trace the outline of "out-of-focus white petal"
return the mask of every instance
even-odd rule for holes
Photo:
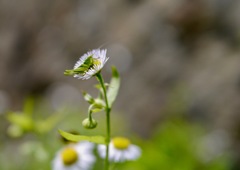
[[[92,153],[93,147],[94,149],[94,144],[89,142],[80,142],[76,144],[72,144],[66,147],[70,147],[73,149],[77,152],[78,158],[76,162],[75,162],[71,165],[65,165],[63,162],[61,154],[64,149],[64,148],[57,153],[52,163],[52,170],[90,170],[92,166],[95,161],[95,158],[93,154]]]
[[[130,160],[134,160],[140,157],[141,153],[141,150],[138,146],[134,145],[130,145],[128,149],[125,153],[124,157],[126,157],[126,159]]]
[[[141,150],[138,146],[131,144],[125,149],[119,149],[115,147],[114,146],[112,140],[109,145],[109,160],[113,162],[122,162],[126,161],[135,160],[139,158],[141,154]],[[104,145],[99,145],[98,148],[98,152],[100,156],[100,157],[105,158],[106,154],[106,146]]]

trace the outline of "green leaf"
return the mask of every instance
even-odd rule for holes
[[[91,104],[93,104],[95,101],[93,97],[89,94],[85,92],[83,92],[83,96],[86,101]]]
[[[59,132],[61,135],[62,136],[66,139],[70,141],[76,142],[81,141],[87,141],[99,144],[106,144],[106,139],[102,136],[90,136],[76,135],[60,130],[59,131]]]
[[[112,67],[112,78],[109,85],[108,89],[107,94],[108,99],[109,107],[111,107],[117,96],[119,90],[120,84],[120,79],[119,74],[116,68],[117,67]]]

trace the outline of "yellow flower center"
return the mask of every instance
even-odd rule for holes
[[[127,149],[128,148],[130,144],[130,140],[126,139],[128,138],[120,137],[115,137],[117,138],[113,138],[112,141],[113,144],[115,148],[122,150]]]
[[[78,155],[76,151],[72,148],[67,148],[63,150],[61,154],[61,155],[64,165],[71,165],[75,163],[78,159]]]
[[[97,59],[93,59],[93,64],[96,65],[100,65],[101,63],[101,61]]]

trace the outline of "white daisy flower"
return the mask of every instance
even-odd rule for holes
[[[95,49],[93,50],[88,52],[79,58],[74,67],[73,70],[66,70],[65,73],[67,75],[72,75],[77,78],[80,79],[89,79],[101,70],[109,58],[107,57],[106,56],[107,50],[105,49],[101,50],[99,49]]]
[[[141,153],[141,149],[137,146],[130,143],[130,142],[127,138],[121,137],[117,137],[112,139],[109,145],[109,160],[113,162],[123,162],[129,160],[135,160],[140,157]],[[106,154],[106,145],[99,145],[98,147],[99,155],[103,158],[105,158]]]
[[[94,145],[93,143],[87,142],[80,142],[78,143],[69,145],[58,152],[52,163],[52,170],[87,170],[91,169],[92,165],[95,161],[95,157],[93,156],[92,152]]]

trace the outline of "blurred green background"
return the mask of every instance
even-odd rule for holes
[[[84,90],[96,96],[96,89],[92,88],[96,80],[83,81],[62,75],[65,69],[71,69],[78,58],[88,50],[100,47],[107,48],[110,59],[103,70],[103,76],[107,82],[111,75],[110,65],[115,65],[119,70],[122,82],[118,98],[113,107],[112,120],[113,136],[126,136],[142,148],[142,157],[137,161],[116,165],[116,169],[139,170],[151,169],[178,170],[240,170],[240,164],[240,67],[240,1],[234,0],[126,0],[119,1],[101,0],[48,0],[44,1],[38,0],[0,0],[0,170],[50,170],[52,160],[56,152],[64,145],[57,130],[76,131],[81,134],[99,134],[104,135],[104,114],[100,113],[93,116],[99,121],[99,127],[92,131],[83,129],[81,125],[82,120],[86,117],[88,104],[84,101],[80,91]],[[94,169],[101,169],[101,162]]]

